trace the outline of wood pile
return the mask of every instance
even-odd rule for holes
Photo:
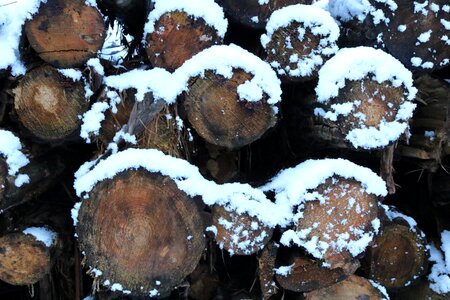
[[[0,299],[82,300],[147,299],[448,299],[450,294],[450,6],[447,0],[417,2],[406,0],[96,0],[18,0],[0,4]]]

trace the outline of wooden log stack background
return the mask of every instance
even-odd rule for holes
[[[450,4],[445,0],[432,0],[421,3],[407,0],[215,0],[21,0],[0,2],[0,299],[196,299],[450,299]]]

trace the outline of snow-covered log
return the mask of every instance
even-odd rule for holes
[[[221,44],[227,29],[227,21],[224,16],[223,10],[213,0],[201,1],[197,0],[185,1],[182,0],[174,1],[157,0],[154,4],[154,8],[150,13],[145,28],[146,51],[151,64],[155,67],[160,67],[172,71],[178,68],[187,60],[196,54],[212,45]]]
[[[28,72],[21,80],[18,86],[14,90],[15,95],[14,102],[15,112],[21,124],[35,137],[46,142],[60,142],[70,138],[74,138],[79,130],[81,125],[81,121],[79,117],[87,110],[88,104],[87,93],[82,78],[81,72],[73,69],[56,69],[48,65],[44,65]]]
[[[30,285],[37,282],[49,273],[54,261],[54,257],[57,247],[57,234],[53,231],[45,227],[29,227],[22,231],[8,233],[0,236],[0,279],[12,285]]]
[[[25,31],[28,39],[32,47],[43,60],[57,67],[64,68],[79,67],[84,65],[88,59],[96,56],[98,50],[102,48],[105,37],[105,23],[97,7],[86,4],[84,0],[48,0],[41,3],[38,13],[29,21],[25,25]],[[95,1],[90,1],[90,3],[95,3]]]

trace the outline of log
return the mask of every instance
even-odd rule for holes
[[[274,280],[274,272],[276,260],[277,252],[277,246],[273,242],[269,242],[265,248],[261,252],[258,262],[258,266],[260,286],[262,293],[264,299],[268,299],[277,293],[279,289],[276,284]]]
[[[307,292],[327,287],[346,279],[348,276],[341,268],[331,269],[321,267],[318,262],[300,255],[293,258],[288,265],[291,266],[290,271],[287,275],[276,274],[275,277],[280,286],[287,290],[298,292]]]
[[[395,295],[398,300],[422,299],[433,300],[444,300],[449,298],[450,294],[439,294],[433,291],[430,287],[430,282],[424,278],[420,278],[417,283],[406,288],[398,291]]]
[[[370,1],[376,10],[380,9],[389,22],[382,20],[376,27],[377,32],[382,33],[382,39],[389,53],[401,61],[407,67],[414,70],[431,71],[443,68],[450,63],[450,43],[448,35],[450,32],[450,10],[443,8],[449,2],[445,0],[439,0],[421,3],[407,0],[395,1],[397,9],[392,9],[389,4],[372,0]]]
[[[124,291],[129,291],[136,295],[148,295],[153,291],[154,296],[168,294],[190,273],[194,270],[199,261],[204,249],[203,226],[200,215],[194,203],[187,195],[180,191],[171,178],[141,170],[131,170],[117,174],[114,178],[103,181],[96,185],[87,200],[82,202],[78,217],[77,233],[80,241],[80,247],[86,254],[86,264],[100,270],[99,279],[104,285],[107,279],[109,284],[120,283]]]
[[[331,286],[314,291],[310,292],[304,294],[306,300],[330,300],[353,299],[368,299],[373,300],[380,299],[378,300],[384,299],[383,295],[365,278],[353,275],[347,279]]]
[[[48,0],[40,6],[38,14],[25,24],[25,33],[32,47],[43,60],[59,68],[66,68],[79,67],[84,65],[88,59],[95,57],[98,51],[102,48],[104,40],[106,36],[105,28],[105,24],[101,15],[97,8],[86,5],[84,1],[80,0]]]
[[[156,21],[154,27],[158,29],[146,35],[146,40],[147,44],[146,51],[148,58],[153,67],[157,67],[164,68],[168,70],[173,71],[182,65],[186,61],[196,54],[213,45],[222,44],[222,39],[214,28],[206,23],[202,18],[196,18],[184,12],[178,11],[172,11],[164,14]]]
[[[361,183],[353,179],[346,179],[337,175],[328,179],[314,190],[326,200],[322,204],[320,200],[308,201],[304,204],[303,213],[303,217],[299,218],[296,230],[300,231],[304,230],[308,232],[307,237],[318,237],[319,240],[328,243],[336,243],[340,236],[349,234],[347,242],[355,241],[359,239],[355,233],[355,228],[364,232],[370,232],[372,225],[372,221],[377,218],[378,206],[378,201],[376,196],[368,193],[363,189]],[[328,264],[331,269],[340,268],[344,270],[347,274],[351,274],[357,269],[359,265],[350,252],[346,249],[339,250],[334,247],[329,247],[323,256],[323,260]]]
[[[271,106],[265,102],[264,97],[261,101],[255,102],[248,102],[240,101],[237,92],[237,87],[247,81],[251,79],[251,75],[240,69],[235,69],[231,78],[227,79],[210,71],[205,71],[205,76],[192,79],[189,85],[189,89],[185,94],[183,105],[190,123],[200,137],[210,143],[231,149],[236,149],[248,144],[258,139],[270,128],[274,126],[277,120],[276,114]]]
[[[84,86],[82,81],[75,81],[70,78],[66,77],[51,66],[46,65],[32,70],[26,74],[15,89],[14,108],[20,122],[34,137],[45,142],[59,142],[76,136],[81,124],[79,117],[87,110],[88,102],[85,96]]]
[[[320,67],[332,56],[337,52],[338,48],[336,44],[339,34],[339,27],[329,13],[320,8],[309,5],[292,5],[276,11],[270,18],[266,29],[267,33],[261,36],[261,42],[267,54],[266,59],[277,72],[280,77],[286,81],[302,82],[316,78]],[[281,18],[289,20],[289,24],[280,26],[278,23]],[[316,33],[320,30],[320,34]]]
[[[217,232],[215,239],[221,249],[225,249],[232,255],[251,255],[261,250],[270,239],[272,235],[273,230],[266,226],[255,217],[252,217],[247,214],[240,214],[234,211],[227,210],[222,206],[214,206],[213,211],[213,225],[217,228]]]
[[[232,20],[250,28],[259,29],[263,29],[265,26],[271,14],[276,10],[286,6],[300,3],[303,4],[310,4],[313,2],[309,0],[237,0],[218,0],[218,2],[224,9],[226,13]]]
[[[55,236],[50,241],[42,240],[36,235],[26,233],[27,229],[23,232],[13,232],[0,236],[0,279],[12,285],[30,285],[35,283],[42,279],[45,275],[49,273],[53,263],[57,244],[56,239],[56,234],[51,231]]]
[[[396,224],[392,224],[384,227],[380,235],[376,236],[372,245],[368,248],[365,258],[367,266],[367,273],[369,278],[381,284],[389,290],[396,290],[412,284],[421,276],[425,274],[427,270],[428,260],[426,246],[426,241],[420,235],[418,231],[414,231],[407,226]]]

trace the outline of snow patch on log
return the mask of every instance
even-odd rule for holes
[[[385,287],[378,283],[374,281],[369,279],[369,281],[372,285],[374,287],[378,290],[380,291],[380,292],[383,296],[384,297],[383,300],[390,300],[390,298]]]
[[[47,248],[48,247],[52,246],[55,242],[57,237],[57,234],[53,231],[45,227],[30,227],[22,231],[25,234],[34,236],[36,240],[41,242],[45,244]]]
[[[109,24],[107,29],[106,36],[103,46],[99,53],[100,58],[107,60],[114,64],[114,65],[122,63],[125,58],[128,54],[128,47],[122,42],[124,37],[129,45],[134,39],[131,35],[125,33],[122,25],[116,20],[111,24]]]
[[[144,28],[144,37],[145,37],[155,31],[155,24],[163,14],[176,11],[182,11],[195,18],[195,19],[200,18],[204,19],[206,23],[215,28],[219,36],[223,38],[227,30],[228,22],[221,7],[212,0],[191,0],[187,1],[183,0],[153,0],[154,4],[154,8],[150,13]]]
[[[0,129],[0,154],[6,159],[6,163],[8,168],[8,174],[12,176],[16,176],[15,185],[19,187],[26,183],[29,183],[29,176],[24,174],[18,174],[20,168],[24,167],[29,163],[29,159],[21,152],[22,146],[19,138],[15,136],[12,132],[5,130]]]
[[[347,22],[353,19],[357,19],[359,22],[363,22],[368,15],[371,15],[373,18],[373,23],[376,25],[382,21],[387,24],[391,21],[386,17],[381,9],[377,9],[371,4],[369,0],[330,0],[328,5],[328,9],[333,17],[342,21]],[[379,3],[384,3],[388,5],[389,9],[393,12],[397,10],[398,6],[393,0],[374,0]]]
[[[264,93],[268,95],[267,103],[273,105],[281,101],[281,83],[276,74],[272,69],[270,65],[263,61],[258,57],[236,45],[231,45],[225,45],[213,46],[199,53],[187,61],[173,73],[160,68],[156,68],[149,70],[141,70],[137,69],[119,75],[109,76],[104,79],[105,84],[110,87],[115,88],[121,91],[130,88],[134,88],[137,90],[136,97],[137,101],[143,101],[145,93],[151,92],[156,100],[164,100],[170,104],[175,103],[177,96],[188,89],[188,83],[191,78],[198,76],[203,77],[205,72],[209,70],[214,71],[217,75],[221,75],[227,78],[231,78],[234,69],[241,69],[255,76],[238,87],[238,93],[242,101],[258,101],[262,100]]]
[[[369,127],[356,128],[352,130],[347,134],[346,139],[350,141],[355,148],[360,148],[369,149],[383,147],[396,140],[408,129],[408,120],[411,118],[416,105],[411,102],[415,97],[417,90],[413,85],[412,73],[402,65],[403,64],[390,55],[380,50],[368,47],[357,47],[355,48],[346,48],[339,50],[337,54],[324,64],[319,73],[319,80],[316,89],[317,99],[319,103],[326,104],[329,100],[338,96],[339,90],[345,86],[346,80],[355,81],[370,78],[380,83],[387,81],[391,83],[394,88],[403,87],[407,92],[396,114],[394,121],[390,122],[383,121],[379,124],[379,128]],[[347,116],[353,109],[348,106],[358,106],[359,99],[351,99],[351,101],[337,106],[331,106],[331,111],[326,111],[321,108],[315,109],[316,114],[328,119],[335,121],[339,115]]]
[[[272,39],[272,35],[280,28],[287,27],[294,22],[302,23],[297,30],[299,34],[298,37],[299,41],[303,41],[305,30],[311,31],[313,35],[320,37],[320,43],[318,47],[311,50],[310,54],[304,57],[299,57],[293,54],[290,59],[290,63],[297,63],[297,68],[293,69],[290,67],[283,70],[278,62],[272,62],[271,65],[279,72],[286,72],[291,76],[309,76],[315,69],[323,64],[323,60],[322,55],[327,56],[332,56],[337,52],[338,48],[336,44],[340,34],[338,25],[328,12],[317,6],[297,4],[295,5],[287,6],[273,12],[266,26],[266,34],[261,35],[261,44],[267,50],[267,45]]]
[[[434,246],[435,245],[430,245],[430,262],[435,262],[431,269],[431,273],[429,274],[428,278],[430,282],[430,288],[435,292],[439,294],[443,294],[450,293],[450,231],[444,230],[441,234],[441,251]]]
[[[32,18],[33,14],[37,13],[41,2],[46,2],[46,0],[15,0],[13,1],[3,1],[0,5],[0,54],[1,52],[0,61],[0,69],[4,69],[11,67],[12,74],[16,76],[25,74],[26,69],[20,59],[19,46],[20,37],[22,33],[22,26],[27,20]]]

